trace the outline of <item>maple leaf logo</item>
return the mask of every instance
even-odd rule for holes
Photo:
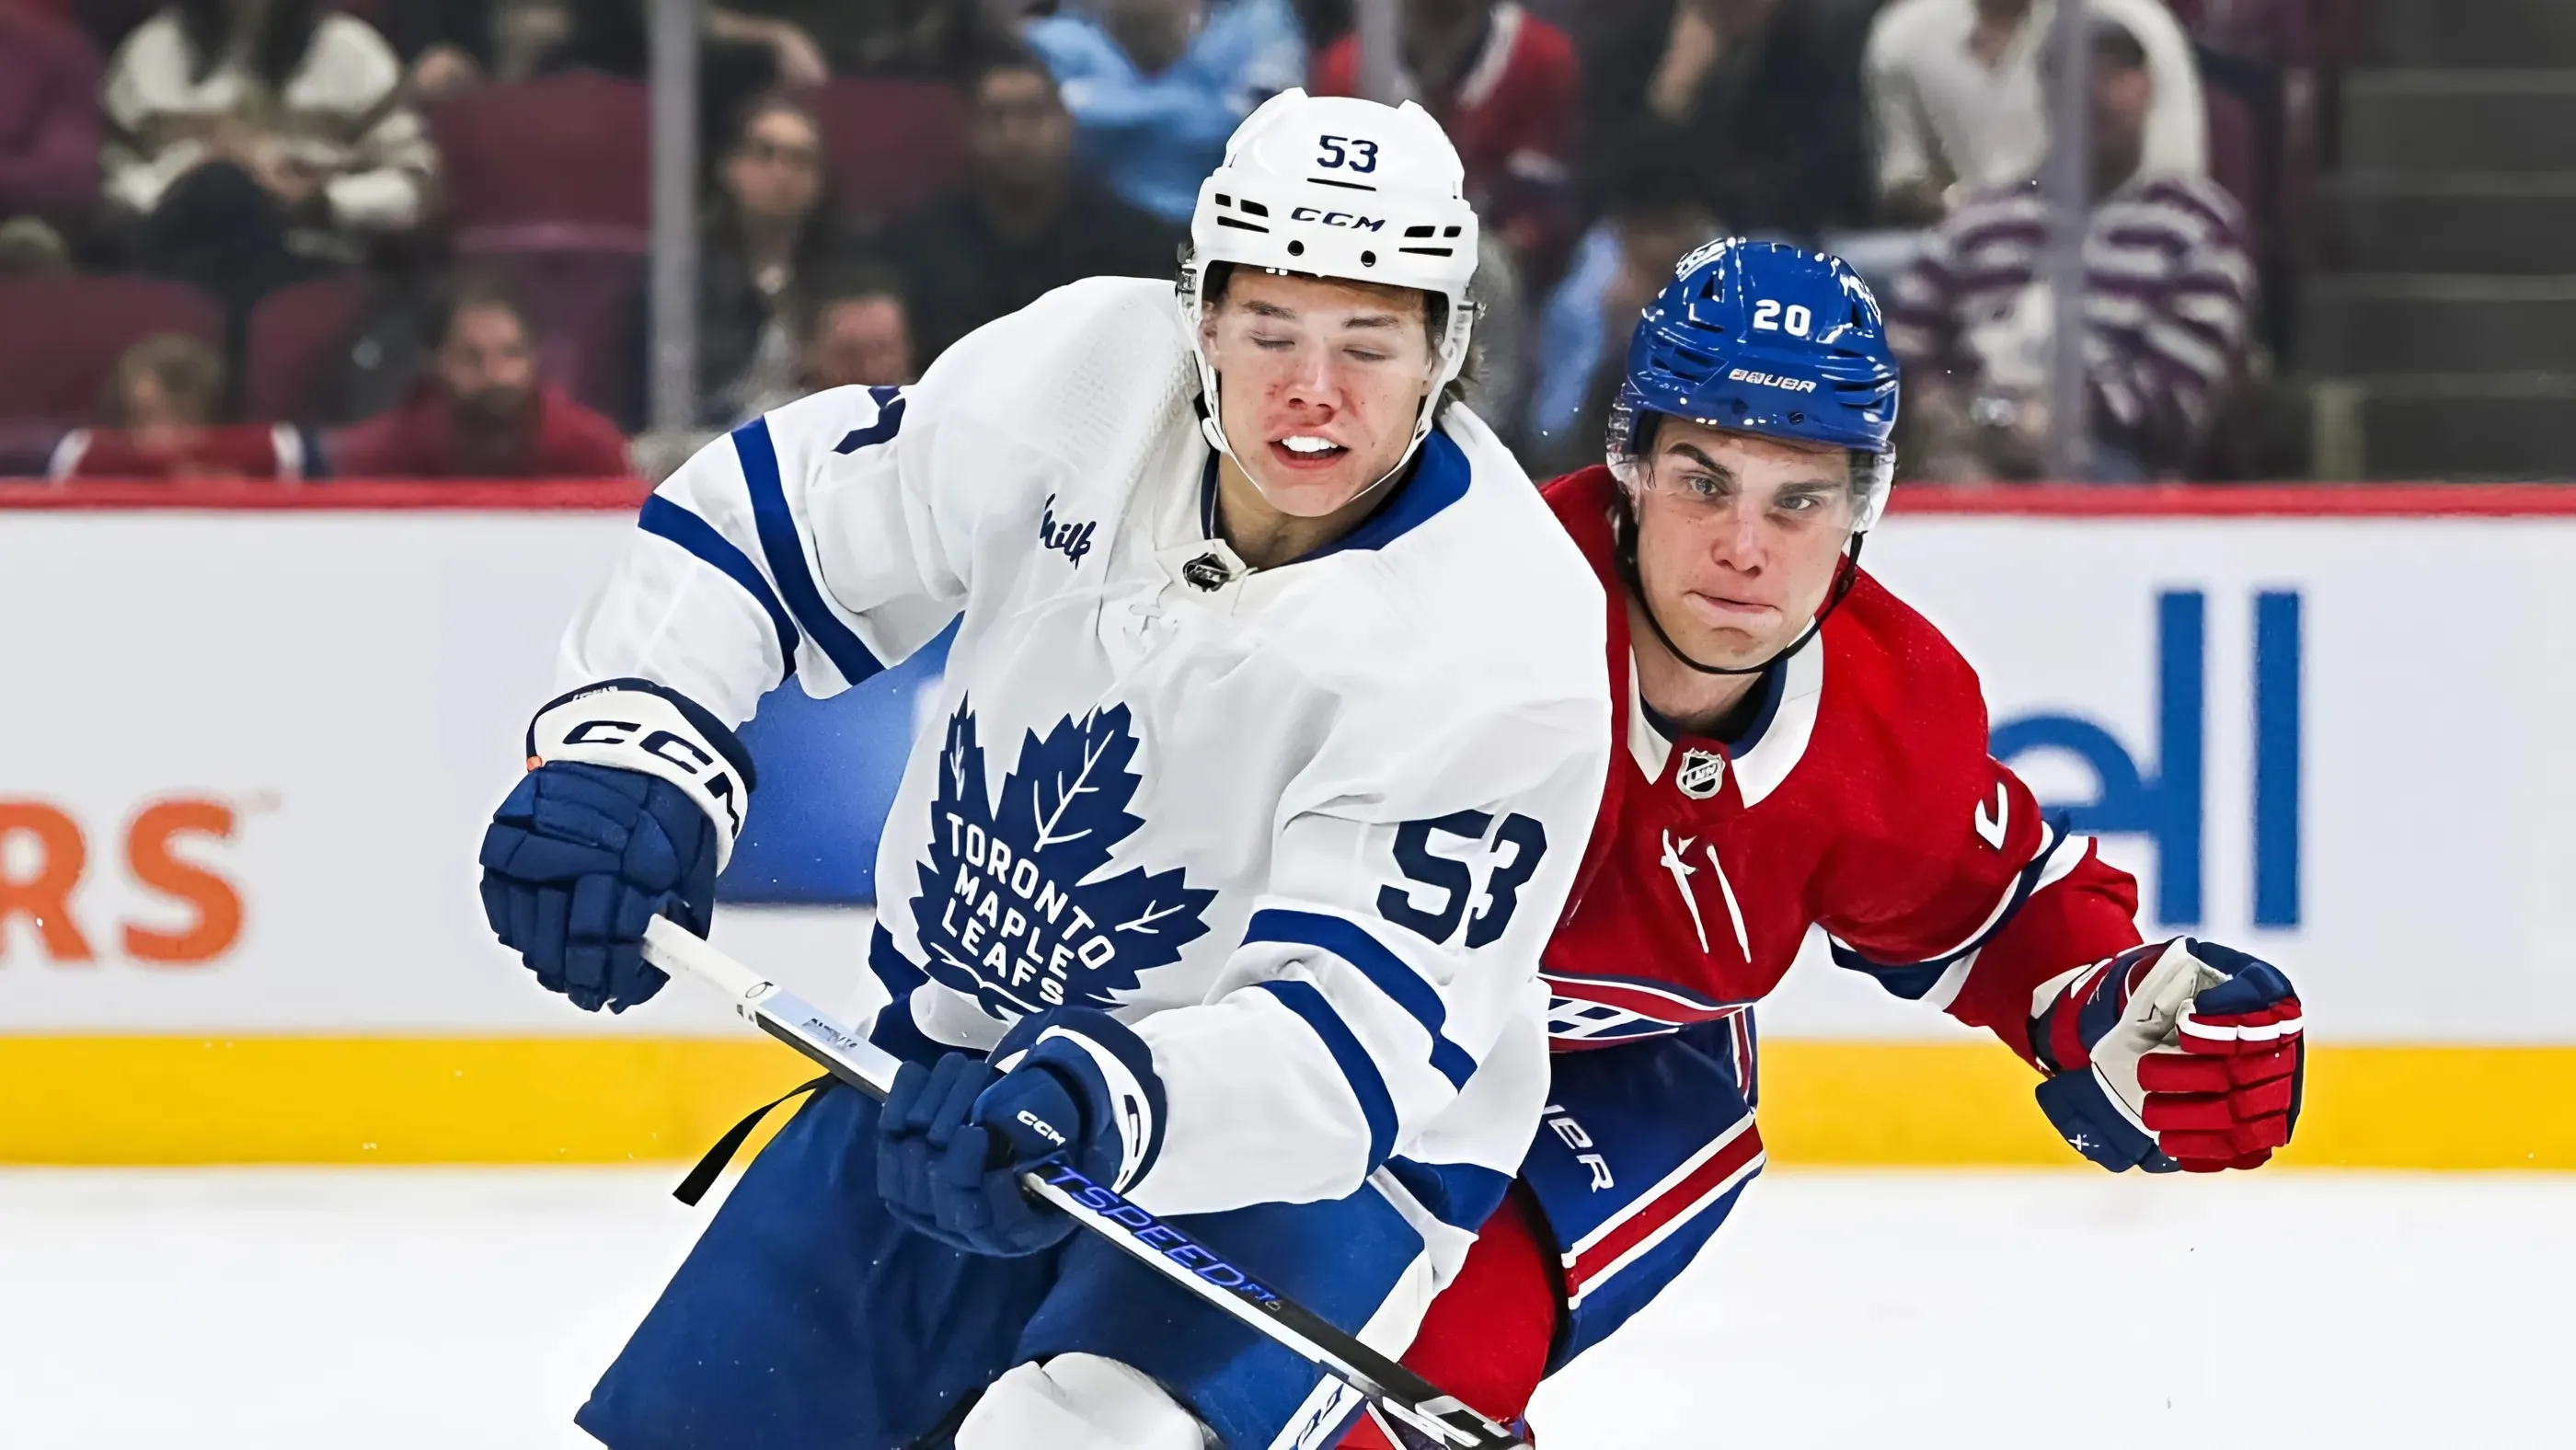
[[[1141,971],[1176,962],[1184,946],[1208,930],[1202,916],[1216,891],[1189,887],[1182,868],[1155,873],[1136,867],[1098,879],[1120,843],[1145,823],[1127,809],[1142,779],[1128,768],[1138,749],[1126,705],[1063,718],[1042,738],[1030,730],[996,803],[988,791],[985,761],[970,701],[962,701],[946,726],[928,857],[917,864],[919,892],[911,904],[930,977],[956,990],[974,993],[987,1012],[1006,1018],[1059,1005],[1116,1006],[1115,993],[1136,989]]]

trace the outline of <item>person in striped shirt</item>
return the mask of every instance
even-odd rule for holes
[[[2103,20],[2094,24],[2083,342],[2091,480],[2172,476],[2189,469],[2247,364],[2248,324],[2256,284],[2239,207],[2205,178],[2161,172],[2143,161],[2154,87],[2143,46],[2125,26]],[[1892,289],[1887,310],[1889,339],[1907,370],[1918,474],[1947,482],[2035,478],[2048,428],[2047,395],[2054,311],[2046,264],[2052,227],[2048,199],[2032,179],[1976,195],[1950,217]]]

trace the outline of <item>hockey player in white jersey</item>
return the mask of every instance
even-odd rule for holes
[[[672,1446],[1135,1450],[1332,1444],[1359,1404],[1351,1391],[1019,1196],[1014,1174],[1056,1153],[1264,1274],[1266,1281],[1381,1349],[1400,1349],[1520,1162],[1542,1106],[1547,1070],[1537,956],[1561,910],[1600,795],[1609,735],[1600,586],[1510,456],[1449,391],[1469,353],[1476,232],[1455,153],[1425,112],[1286,92],[1248,118],[1203,189],[1178,284],[1095,278],[964,338],[912,389],[837,389],[783,408],[709,447],[655,493],[625,560],[565,641],[562,695],[530,727],[530,771],[499,811],[481,854],[488,916],[544,983],[590,1008],[632,1006],[661,985],[636,945],[656,911],[704,933],[715,878],[758,795],[733,727],[790,674],[828,695],[911,653],[960,616],[935,725],[916,743],[882,839],[873,968],[893,994],[871,1035],[908,1063],[883,1109],[844,1089],[811,1100],[750,1169],[577,1419],[617,1450]]]

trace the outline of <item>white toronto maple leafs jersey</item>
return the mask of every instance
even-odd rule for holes
[[[1597,812],[1610,737],[1601,586],[1519,468],[1480,421],[1453,408],[1383,507],[1353,534],[1299,562],[1250,572],[1215,535],[1214,461],[1195,420],[1196,373],[1169,285],[1099,278],[1060,290],[960,341],[913,388],[836,389],[787,406],[711,445],[659,488],[616,575],[572,627],[563,664],[566,685],[637,675],[682,692],[733,724],[790,674],[827,696],[922,647],[961,614],[934,723],[916,742],[881,840],[875,965],[912,1028],[941,1045],[986,1049],[1021,1015],[1065,1003],[1107,1008],[1147,1042],[1166,1106],[1149,1143],[1129,1142],[1132,1196],[1163,1214],[1345,1196],[1383,1167],[1436,1212],[1443,1188],[1515,1171],[1544,1103],[1546,996],[1534,976]]]

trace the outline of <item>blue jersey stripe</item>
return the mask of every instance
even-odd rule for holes
[[[1404,1157],[1392,1157],[1384,1166],[1425,1209],[1443,1223],[1472,1232],[1478,1231],[1501,1202],[1512,1180],[1510,1175],[1472,1163],[1428,1163]]]
[[[1435,989],[1389,949],[1355,923],[1338,916],[1272,907],[1255,913],[1248,924],[1243,943],[1278,942],[1316,947],[1349,963],[1424,1027],[1432,1040],[1431,1063],[1453,1086],[1461,1089],[1477,1067],[1473,1057],[1442,1034],[1446,1008]]]
[[[1934,987],[1947,970],[1951,959],[1919,964],[1892,965],[1875,962],[1836,941],[1831,948],[1832,958],[1839,966],[1866,974],[1892,995],[1911,1001],[1918,1001]]]
[[[2018,873],[2012,893],[1989,925],[1970,941],[1940,957],[1920,962],[1890,963],[1876,961],[1837,940],[1831,944],[1831,956],[1839,966],[1869,975],[1891,994],[1909,1000],[1919,1000],[1933,988],[1952,964],[1979,950],[2008,927],[2038,888],[2038,882],[2059,850],[2065,848],[2072,839],[2063,813],[2046,817],[2044,844],[2038,855]]]
[[[1373,1172],[1392,1155],[1398,1119],[1392,1098],[1373,1060],[1319,991],[1309,983],[1289,978],[1257,983],[1308,1024],[1330,1052],[1358,1102],[1369,1129],[1368,1171]]]
[[[777,457],[765,416],[740,425],[731,435],[744,476],[764,557],[792,614],[848,683],[857,684],[885,668],[859,638],[832,613],[819,592],[806,561],[797,527],[785,499]]]
[[[778,640],[785,675],[794,675],[797,651],[801,637],[789,613],[749,557],[702,518],[684,506],[657,494],[647,500],[637,523],[642,530],[675,543],[695,557],[722,572],[749,593],[771,619]]]

